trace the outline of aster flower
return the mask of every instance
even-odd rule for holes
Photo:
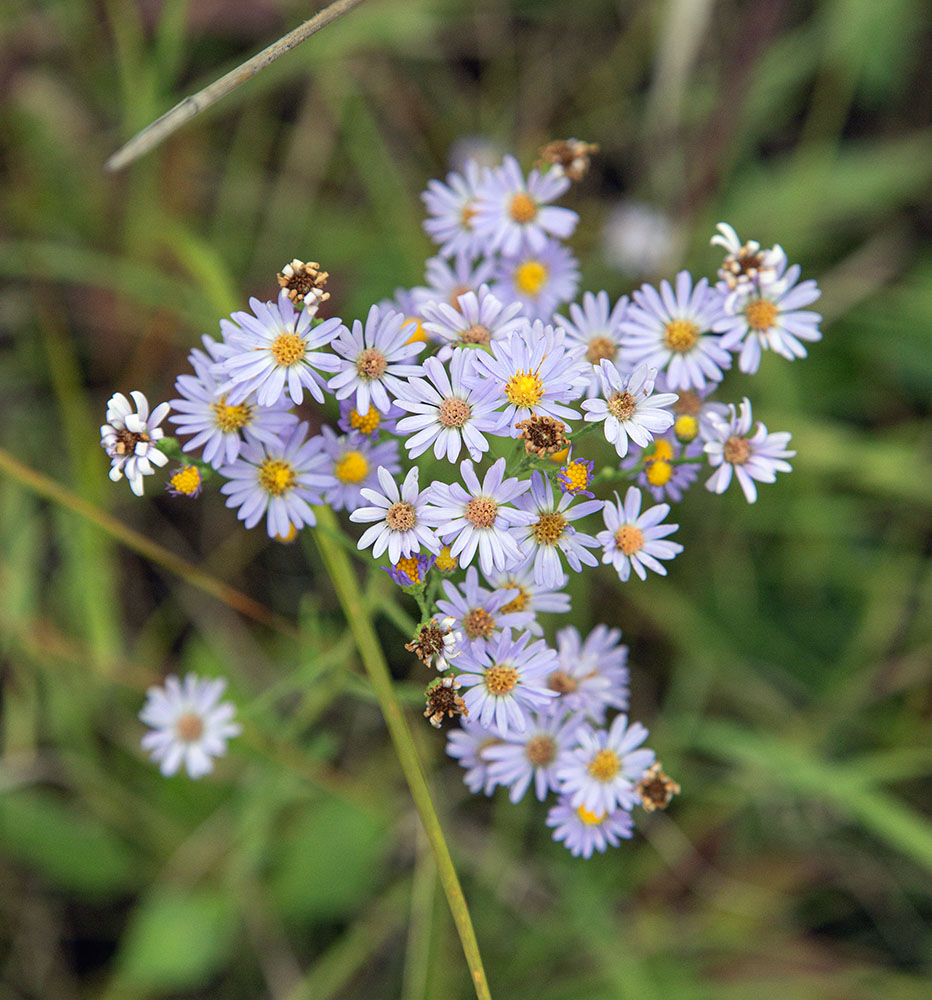
[[[580,717],[563,713],[542,716],[531,712],[528,727],[523,733],[509,733],[501,742],[487,748],[483,755],[489,766],[489,776],[499,784],[509,788],[509,798],[512,803],[520,802],[533,780],[536,799],[543,801],[549,791],[557,791],[559,786],[556,776],[557,760],[574,746],[573,733],[581,722]]]
[[[477,261],[474,255],[459,252],[450,263],[443,257],[439,256],[428,259],[425,266],[425,275],[426,287],[422,286],[411,290],[417,314],[423,314],[429,304],[444,302],[457,309],[459,297],[470,291],[476,292],[484,284],[488,284],[493,274],[493,261],[486,259]]]
[[[595,850],[603,854],[609,846],[616,847],[622,839],[631,839],[635,825],[629,811],[619,808],[607,813],[592,812],[583,807],[573,808],[567,796],[562,796],[548,812],[546,824],[554,829],[553,840],[564,843],[574,857],[590,858]]]
[[[821,316],[816,312],[801,308],[816,301],[821,293],[813,279],[799,283],[800,269],[798,265],[792,265],[778,280],[758,287],[750,283],[741,285],[725,299],[725,315],[713,324],[713,330],[729,338],[736,338],[735,350],[740,349],[738,364],[742,373],[755,374],[759,368],[762,350],[771,350],[789,360],[808,356],[804,341],[813,342],[822,339],[819,327]]]
[[[491,286],[492,292],[504,302],[519,302],[528,318],[549,322],[555,309],[575,296],[578,290],[580,274],[577,261],[568,249],[555,241],[547,241],[535,250],[526,249],[514,257],[503,257],[498,261]]]
[[[559,555],[561,551],[571,568],[577,572],[581,571],[583,563],[596,566],[598,561],[588,549],[598,545],[596,539],[575,529],[571,522],[601,509],[604,505],[603,500],[587,500],[570,509],[574,496],[563,492],[556,503],[550,483],[541,473],[535,471],[532,475],[530,493],[518,499],[517,506],[534,513],[535,520],[519,532],[518,539],[525,557],[534,556],[534,578],[537,583],[554,588],[563,576]]]
[[[403,557],[390,567],[379,567],[387,572],[392,580],[401,587],[415,586],[423,582],[427,573],[432,567],[436,560],[436,556],[419,553],[415,556]]]
[[[361,416],[368,414],[370,402],[385,415],[392,408],[389,393],[396,394],[403,378],[420,375],[421,366],[405,363],[424,349],[424,342],[408,343],[408,335],[404,329],[405,317],[399,313],[381,310],[373,304],[368,313],[365,326],[358,320],[354,321],[352,332],[346,329],[332,342],[332,348],[339,356],[339,372],[327,384],[340,401],[354,395],[356,412]]]
[[[659,560],[673,558],[684,549],[679,543],[662,540],[679,528],[679,524],[661,524],[671,509],[668,504],[658,504],[641,513],[641,491],[632,485],[627,491],[623,505],[616,492],[616,503],[605,502],[603,509],[603,518],[607,529],[596,536],[603,549],[602,564],[613,564],[623,583],[629,579],[632,567],[641,580],[646,580],[646,568],[665,576],[667,571]]]
[[[480,724],[472,717],[460,717],[460,726],[448,731],[446,750],[447,754],[457,760],[461,767],[465,768],[464,782],[474,795],[480,792],[489,796],[498,783],[490,777],[488,763],[483,759],[487,749],[501,741],[501,737],[495,732]]]
[[[419,628],[415,639],[405,644],[405,648],[410,652],[414,652],[421,661],[429,668],[432,664],[440,673],[445,671],[451,667],[449,661],[459,656],[461,651],[460,646],[463,641],[463,634],[455,629],[455,620],[448,615],[439,622],[433,617],[429,622]]]
[[[477,291],[468,291],[458,296],[455,308],[446,302],[441,301],[426,303],[423,308],[425,320],[424,327],[442,345],[436,356],[441,361],[446,361],[454,353],[454,348],[463,346],[486,347],[494,340],[502,340],[525,324],[521,303],[515,302],[505,305],[489,289],[488,285],[482,283]]]
[[[786,255],[779,245],[764,250],[756,240],[742,243],[733,227],[726,223],[719,223],[716,228],[720,231],[710,239],[710,243],[721,247],[728,252],[718,273],[719,278],[729,291],[754,289],[762,291],[778,280],[787,263]]]
[[[141,391],[131,391],[132,403],[121,393],[116,393],[109,399],[106,414],[106,423],[100,426],[101,444],[112,461],[108,478],[115,482],[125,475],[135,496],[142,496],[144,491],[143,478],[154,473],[153,465],[160,467],[168,463],[168,457],[158,449],[156,443],[164,437],[164,431],[159,425],[171,409],[168,402],[159,403],[150,415],[147,397]]]
[[[159,762],[163,776],[172,776],[184,765],[190,777],[197,779],[213,770],[213,758],[226,754],[226,741],[241,733],[241,725],[232,721],[236,708],[229,702],[218,702],[226,686],[225,679],[200,679],[190,672],[181,683],[175,675],[167,676],[164,686],[153,686],[148,689],[146,701],[138,717],[153,730],[142,737],[142,749],[149,750],[153,762]]]
[[[229,481],[222,485],[220,492],[227,496],[226,507],[238,509],[237,515],[247,529],[254,528],[265,514],[267,521],[267,534],[273,538],[289,539],[306,524],[312,526],[317,522],[311,505],[321,503],[323,491],[334,486],[336,481],[327,469],[331,462],[322,447],[323,439],[319,436],[307,438],[307,423],[300,423],[273,443],[258,441],[246,444],[235,462],[220,468],[218,473]]]
[[[497,386],[499,403],[506,406],[501,418],[500,428],[510,427],[512,437],[517,436],[516,423],[533,415],[549,416],[561,420],[578,419],[580,414],[562,404],[577,398],[588,375],[588,364],[580,358],[581,348],[567,349],[563,332],[536,321],[523,330],[512,334],[506,341],[492,342],[491,353],[477,352],[472,377],[474,385],[490,379]]]
[[[346,399],[339,402],[340,414],[338,421],[338,427],[346,433],[357,432],[374,442],[378,440],[381,433],[395,434],[397,419],[405,415],[405,411],[393,404],[387,413],[383,413],[371,406],[365,415],[360,415],[354,406],[354,400]]]
[[[569,712],[588,717],[599,725],[603,724],[608,709],[627,710],[629,693],[629,674],[627,666],[628,648],[620,642],[621,630],[600,624],[595,627],[583,641],[575,626],[568,626],[556,632],[558,660],[554,671],[548,676],[547,685],[561,696],[552,705],[552,711]]]
[[[603,359],[598,366],[603,398],[585,399],[581,405],[585,412],[585,422],[602,422],[606,440],[614,446],[619,457],[626,457],[630,440],[643,449],[652,439],[654,435],[663,433],[674,424],[674,416],[667,408],[678,400],[675,393],[653,393],[656,370],[640,364],[631,374],[622,375],[612,362]]]
[[[486,575],[495,569],[502,570],[522,560],[521,552],[512,535],[512,528],[529,524],[534,515],[509,505],[530,488],[530,483],[513,478],[504,479],[506,460],[500,457],[488,470],[481,485],[474,471],[473,464],[468,458],[459,465],[466,490],[458,483],[433,482],[429,492],[430,505],[424,515],[436,529],[438,536],[446,543],[451,543],[450,553],[462,567],[468,566],[478,551],[480,566]]]
[[[462,698],[456,692],[461,686],[454,677],[447,676],[434,680],[425,691],[426,701],[426,707],[423,714],[429,721],[434,728],[440,729],[445,718],[462,717],[468,711]]]
[[[237,404],[230,404],[222,383],[214,373],[214,366],[231,355],[232,348],[205,335],[202,339],[207,353],[194,348],[188,358],[195,374],[180,374],[176,380],[175,388],[180,397],[171,401],[173,413],[169,420],[176,425],[178,435],[194,435],[182,445],[185,453],[202,447],[202,459],[215,468],[234,462],[238,456],[245,437],[272,444],[285,430],[294,426],[299,419],[286,408],[291,405],[288,397],[271,406],[257,406],[255,396],[248,396]]]
[[[483,647],[505,628],[522,629],[527,627],[533,622],[534,614],[526,610],[505,610],[517,595],[517,591],[509,588],[490,591],[479,585],[476,567],[470,567],[466,573],[465,581],[458,586],[447,579],[443,581],[443,589],[447,599],[437,599],[437,608],[451,619],[454,628],[461,630],[465,647],[477,646]]]
[[[720,335],[709,332],[723,313],[723,296],[717,289],[709,287],[707,279],[702,278],[693,286],[690,272],[682,271],[677,275],[675,291],[667,281],[661,282],[659,292],[647,283],[634,293],[628,316],[622,323],[622,362],[632,366],[644,363],[666,371],[668,388],[672,390],[694,388],[703,390],[709,381],[717,384],[731,365],[730,351],[741,338],[736,334]]]
[[[542,684],[552,667],[557,655],[542,639],[530,642],[531,632],[524,632],[512,639],[510,630],[499,634],[491,643],[464,648],[456,668],[462,672],[456,677],[462,686],[469,689],[463,697],[471,716],[484,726],[494,726],[502,736],[527,730],[531,712],[541,709],[556,694]]]
[[[641,451],[633,450],[621,464],[622,471],[640,467],[635,481],[638,486],[647,490],[656,501],[681,502],[686,492],[698,478],[703,450],[702,443],[696,440],[685,446],[668,438],[657,438]],[[694,460],[674,463],[677,458],[689,458]]]
[[[224,340],[233,350],[213,367],[214,375],[223,382],[222,391],[227,392],[227,402],[232,405],[241,403],[254,393],[259,406],[274,406],[287,394],[296,405],[302,401],[305,389],[321,404],[324,398],[322,388],[326,384],[320,371],[331,372],[337,370],[338,360],[331,353],[322,351],[344,328],[340,320],[333,317],[312,328],[311,321],[317,306],[306,307],[297,313],[287,291],[282,289],[275,304],[250,298],[252,313],[239,310],[221,324]]]
[[[752,415],[750,402],[745,396],[737,413],[733,405],[729,405],[730,419],[714,421],[714,435],[707,440],[705,448],[710,464],[717,469],[705,484],[710,491],[721,494],[728,488],[734,473],[749,504],[757,500],[755,480],[766,483],[775,483],[777,472],[789,472],[793,469],[786,459],[794,457],[796,452],[786,449],[792,435],[787,432],[769,433],[763,423],[757,421],[757,429],[751,435]]]
[[[591,498],[595,497],[593,493],[587,489],[591,482],[593,474],[594,462],[590,460],[569,458],[566,465],[561,468],[556,477],[556,481],[563,493],[575,496],[582,495]]]
[[[569,797],[570,805],[575,808],[581,807],[596,814],[607,814],[619,807],[629,809],[639,803],[636,786],[646,770],[654,761],[654,751],[647,749],[637,749],[648,736],[648,730],[636,721],[629,726],[627,715],[617,715],[608,730],[594,729],[586,723],[575,730],[576,747],[565,754],[558,763],[556,774],[561,784],[561,792]]]
[[[505,156],[502,166],[487,173],[477,195],[472,223],[477,237],[491,250],[498,250],[505,255],[516,255],[523,245],[536,252],[543,247],[549,235],[564,239],[573,234],[579,217],[573,210],[548,205],[570,187],[569,179],[555,171],[541,172],[534,168],[525,180],[518,162],[512,156]]]
[[[424,229],[433,241],[440,246],[440,254],[449,257],[461,252],[473,254],[481,250],[481,243],[473,228],[476,195],[487,171],[473,160],[467,160],[461,173],[453,172],[447,173],[446,184],[434,179],[428,181],[427,189],[421,196],[430,217],[423,222]]]
[[[534,577],[534,559],[533,554],[519,565],[504,572],[485,576],[486,580],[494,590],[513,590],[517,593],[500,609],[503,614],[526,611],[534,616],[534,620],[526,626],[535,635],[543,635],[543,629],[535,617],[540,613],[564,614],[570,612],[570,595],[564,591],[569,578],[561,572],[558,580],[554,586],[546,586],[536,583]]]
[[[437,357],[426,358],[423,367],[424,377],[412,378],[399,385],[396,393],[397,405],[411,414],[397,421],[398,433],[411,435],[405,443],[410,459],[416,458],[432,446],[435,458],[456,462],[463,445],[477,462],[490,447],[485,434],[496,431],[500,417],[495,411],[499,403],[493,386],[467,385],[463,377],[472,371],[474,354],[466,350],[456,350],[450,362],[449,371]]]
[[[196,465],[184,465],[175,470],[166,483],[165,488],[170,495],[175,497],[182,496],[194,499],[200,495],[203,485],[202,474]]]
[[[598,395],[601,385],[599,374],[599,363],[604,359],[618,366],[621,334],[620,325],[628,313],[629,299],[623,295],[612,308],[608,293],[602,290],[596,295],[588,291],[583,294],[582,305],[572,303],[568,306],[569,318],[559,314],[554,316],[554,322],[563,327],[569,341],[585,346],[585,359],[594,366],[584,395],[591,397]]]
[[[359,508],[350,513],[350,520],[359,523],[376,522],[366,529],[356,545],[361,550],[371,546],[373,556],[378,559],[387,548],[390,561],[395,564],[403,556],[413,556],[423,547],[435,555],[440,551],[440,542],[425,520],[426,492],[418,490],[418,467],[411,467],[400,490],[392,476],[384,467],[379,467],[377,473],[382,492],[363,487],[361,494],[372,506]]]
[[[601,235],[603,258],[608,266],[637,278],[646,278],[662,273],[670,267],[675,259],[682,239],[677,227],[669,215],[649,204],[631,199],[624,199],[610,208],[605,217]]]
[[[321,427],[322,447],[328,459],[328,470],[334,478],[334,485],[323,491],[323,501],[334,509],[352,511],[362,504],[362,488],[373,488],[376,484],[376,469],[381,466],[394,476],[400,471],[398,443],[392,440],[376,443],[366,436],[358,432],[338,436],[327,424]],[[371,408],[370,413],[378,412]]]

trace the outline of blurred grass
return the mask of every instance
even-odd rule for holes
[[[702,37],[691,37],[699,6],[544,0],[373,0],[261,75],[119,178],[102,173],[104,158],[147,121],[309,14],[293,0],[248,6],[10,1],[0,14],[0,446],[103,511],[303,626],[304,643],[257,626],[7,477],[0,478],[0,651],[3,689],[0,836],[0,983],[9,997],[244,997],[471,996],[451,922],[416,857],[415,818],[321,566],[239,527],[214,496],[194,507],[159,496],[140,503],[108,483],[96,433],[106,399],[117,388],[167,398],[189,347],[250,294],[269,295],[275,270],[294,255],[319,258],[331,273],[332,308],[350,319],[399,285],[419,282],[427,254],[418,195],[460,134],[484,134],[529,161],[547,138],[574,135],[601,143],[603,155],[573,201],[585,222],[575,240],[587,286],[620,294],[636,284],[600,259],[597,230],[611,200],[628,195],[654,201],[684,227],[687,265],[706,273],[716,265],[705,241],[719,218],[766,242],[777,241],[824,286],[825,340],[793,366],[769,356],[755,380],[728,379],[726,395],[753,394],[757,416],[794,434],[795,469],[748,509],[737,494],[715,499],[699,489],[678,515],[687,547],[666,579],[613,587],[605,576],[574,581],[574,623],[617,622],[632,645],[635,711],[684,791],[669,813],[641,819],[635,841],[604,857],[578,863],[548,839],[540,807],[470,798],[432,731],[416,733],[465,885],[495,997],[925,1000],[931,988],[930,667],[932,663],[932,332],[929,11],[908,0],[708,4]],[[188,670],[227,675],[247,730],[210,782],[164,781],[141,756],[135,712],[154,677]],[[410,624],[386,580],[373,580],[365,595],[399,676],[410,668],[397,642]],[[417,675],[399,693],[417,711]]]

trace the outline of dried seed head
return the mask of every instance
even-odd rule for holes
[[[328,272],[319,270],[319,264],[315,262],[303,262],[295,258],[291,263],[287,264],[277,276],[280,288],[285,289],[293,303],[298,304],[310,299],[309,304],[318,304],[329,299],[330,294],[322,290],[329,276]]]
[[[427,706],[424,714],[434,728],[440,728],[445,717],[452,718],[457,715],[468,716],[469,712],[462,697],[455,693],[461,686],[453,677],[444,677],[434,683],[426,689]]]
[[[518,437],[524,440],[526,453],[535,455],[543,459],[568,447],[569,442],[566,436],[566,425],[560,421],[546,416],[533,415],[528,418],[519,422],[515,426],[521,429]]]
[[[586,175],[590,166],[590,157],[599,152],[599,146],[574,139],[552,141],[540,149],[540,162],[553,164],[556,168],[562,171],[571,181],[578,182]]]
[[[446,660],[455,658],[460,652],[454,648],[462,641],[462,633],[453,630],[454,619],[446,617],[439,622],[434,618],[420,628],[413,640],[405,644],[405,649],[413,653],[427,666],[435,665],[438,670],[445,670],[449,665]]]
[[[645,773],[635,789],[640,799],[642,807],[649,813],[657,809],[665,809],[675,795],[681,792],[680,786],[663,772],[660,762],[655,762]]]

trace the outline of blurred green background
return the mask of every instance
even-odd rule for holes
[[[97,431],[110,393],[140,388],[154,401],[170,397],[189,348],[251,294],[272,297],[275,271],[294,256],[320,261],[331,274],[332,310],[349,320],[398,286],[418,283],[431,248],[421,229],[420,193],[462,135],[479,137],[531,164],[544,141],[572,136],[601,144],[592,173],[565,201],[583,217],[574,241],[587,288],[620,295],[654,273],[605,260],[602,229],[620,201],[648,203],[665,215],[676,234],[662,272],[713,273],[721,255],[707,241],[719,219],[767,245],[778,241],[823,286],[824,339],[803,363],[766,356],[759,377],[728,376],[724,396],[753,395],[756,417],[794,435],[795,469],[748,507],[735,488],[719,499],[697,488],[677,515],[686,549],[666,578],[620,585],[606,569],[574,583],[575,624],[620,624],[631,647],[634,713],[684,792],[667,813],[640,817],[635,841],[585,863],[550,841],[542,806],[472,798],[434,731],[415,727],[497,998],[925,1000],[932,994],[932,826],[929,821],[932,642],[932,46],[928,5],[902,0],[623,3],[619,0],[368,0],[118,176],[104,173],[103,160],[140,127],[313,13],[297,1],[5,0],[0,19],[0,447],[89,504],[282,616],[260,625],[181,576],[60,503],[39,497],[8,464],[0,474],[0,997],[12,999],[471,997],[467,971],[385,731],[314,547],[270,545],[262,531],[244,532],[214,493],[194,504],[109,483]],[[147,684],[184,670],[226,675],[247,730],[208,780],[162,779],[140,752],[138,712]],[[381,572],[366,591],[414,721],[424,680],[401,649],[410,614]]]

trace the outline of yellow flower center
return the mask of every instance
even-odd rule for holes
[[[369,464],[365,457],[358,451],[347,451],[337,462],[334,470],[336,477],[343,483],[355,484],[361,482],[369,472]]]
[[[673,473],[673,466],[667,461],[660,459],[655,459],[649,463],[646,472],[646,477],[649,483],[654,486],[662,486],[669,482]]]
[[[405,343],[408,344],[416,342],[428,342],[428,336],[419,317],[407,317],[402,325],[401,330],[413,325],[413,330]]]
[[[587,825],[593,826],[601,824],[605,818],[604,814],[594,813],[581,806],[575,810],[581,821]]]
[[[742,465],[747,462],[751,454],[751,448],[749,442],[744,437],[738,436],[731,436],[726,441],[723,448],[723,456],[725,461],[733,465]]]
[[[649,462],[658,461],[665,461],[669,462],[673,457],[673,447],[667,440],[655,440],[651,449],[645,456],[645,461]]]
[[[569,446],[556,453],[549,456],[549,460],[561,465],[568,457],[569,453]]]
[[[490,694],[497,696],[509,695],[517,685],[519,678],[518,670],[511,666],[496,664],[486,669],[484,677],[485,685]]]
[[[447,573],[452,572],[458,568],[458,564],[455,558],[450,555],[450,545],[442,547],[440,554],[437,557],[435,563],[436,568],[442,572]]]
[[[178,717],[175,724],[175,732],[177,736],[181,741],[189,743],[197,741],[202,736],[204,729],[203,721],[197,713],[193,712],[187,712]]]
[[[698,433],[699,427],[698,420],[692,415],[685,414],[677,418],[674,425],[674,433],[678,440],[683,443],[688,443],[694,440]]]
[[[282,535],[275,535],[276,540],[284,544],[290,544],[296,539],[298,532],[298,528],[293,524],[289,524],[286,534]]]
[[[518,583],[512,580],[502,585],[502,589],[517,589],[519,593],[499,610],[502,615],[524,611],[531,596],[530,592]]]
[[[526,756],[532,765],[540,767],[550,766],[556,755],[556,745],[552,736],[540,735],[529,739],[525,747]]]
[[[614,417],[620,421],[625,421],[630,419],[636,413],[636,400],[629,392],[615,392],[607,399],[607,407],[609,411]]]
[[[471,413],[470,405],[463,400],[451,397],[444,400],[439,409],[438,420],[444,428],[461,428],[468,419]]]
[[[643,546],[644,542],[643,535],[640,529],[632,525],[622,525],[615,533],[615,540],[617,548],[626,556],[630,556],[640,550]]]
[[[371,407],[366,415],[362,416],[353,408],[349,414],[349,422],[352,427],[367,435],[371,435],[378,429],[380,422],[380,412],[373,407]]]
[[[532,533],[538,545],[553,545],[563,536],[568,523],[561,513],[555,512],[548,512],[541,515],[537,523],[532,526]]]
[[[209,405],[213,413],[216,426],[224,432],[231,432],[239,429],[249,424],[253,416],[253,407],[245,403],[234,406],[226,404],[226,395],[224,394],[215,402]]]
[[[749,302],[745,308],[744,313],[750,328],[755,330],[762,331],[770,329],[774,324],[779,312],[778,307],[771,301],[764,299],[756,299]]]
[[[664,344],[669,350],[680,353],[688,352],[695,346],[699,338],[699,327],[693,322],[681,319],[677,319],[666,324],[664,336]]]
[[[486,609],[479,607],[471,610],[463,617],[462,623],[468,639],[489,638],[494,630],[495,624],[494,618]]]
[[[563,470],[563,474],[569,485],[565,487],[567,492],[575,493],[586,489],[589,484],[589,469],[587,465],[580,461],[573,461],[566,466]]]
[[[615,778],[621,767],[620,760],[615,752],[606,748],[597,753],[587,767],[588,772],[596,781],[609,782]]]
[[[549,279],[549,270],[542,262],[532,259],[520,264],[514,272],[514,285],[524,295],[536,297]]]
[[[596,365],[603,359],[613,360],[616,354],[618,346],[616,343],[606,336],[595,336],[588,343],[585,356],[588,361]]]
[[[199,488],[201,484],[201,476],[200,472],[196,466],[185,466],[173,474],[170,479],[170,485],[179,493],[189,496],[193,495]]]
[[[278,366],[288,367],[301,360],[305,356],[306,345],[302,338],[294,333],[282,333],[272,344],[270,350]]]
[[[462,207],[460,217],[460,221],[464,228],[471,229],[473,225],[472,221],[477,211],[472,200],[468,200]]]
[[[294,486],[296,478],[293,466],[284,460],[268,458],[259,467],[258,480],[260,487],[272,496],[279,497],[289,490]]]
[[[402,557],[394,566],[395,569],[404,572],[414,585],[420,582],[419,564],[416,557]]]
[[[525,224],[534,220],[538,210],[537,205],[533,198],[526,192],[518,192],[512,197],[509,209],[509,215],[516,222],[520,224]]]
[[[511,377],[505,387],[505,394],[509,402],[519,407],[533,407],[539,402],[544,393],[544,385],[537,372],[527,372],[520,370]]]

